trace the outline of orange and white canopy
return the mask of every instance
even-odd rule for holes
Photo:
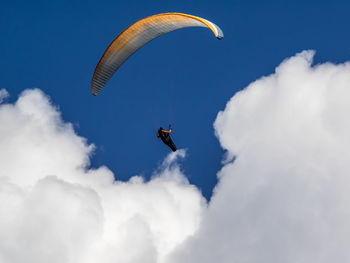
[[[102,89],[115,72],[131,55],[148,42],[161,35],[181,28],[190,27],[206,27],[213,31],[213,32],[218,39],[223,39],[223,32],[218,26],[211,22],[202,18],[186,14],[178,13],[164,13],[151,16],[140,20],[131,25],[116,37],[105,51],[94,72],[91,85],[91,93],[96,96]]]

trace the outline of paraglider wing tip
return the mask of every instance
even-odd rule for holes
[[[224,34],[222,30],[220,29],[221,28],[215,25],[216,27],[217,33],[216,37],[218,40],[222,40],[224,38]]]

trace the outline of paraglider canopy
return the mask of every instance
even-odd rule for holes
[[[177,29],[188,27],[207,27],[213,32],[217,39],[222,39],[224,35],[221,29],[213,23],[205,19],[187,14],[177,13],[164,13],[151,16],[140,20],[131,25],[116,37],[105,51],[98,64],[94,72],[91,84],[91,93],[96,96],[102,89],[115,72],[131,55],[148,42],[159,36]]]

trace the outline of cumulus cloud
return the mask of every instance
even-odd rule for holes
[[[326,63],[312,66],[314,51],[305,51],[282,62],[273,74],[259,79],[234,96],[227,104],[225,110],[219,113],[214,125],[217,136],[223,148],[227,150],[229,160],[235,157],[234,162],[227,162],[218,174],[220,179],[196,237],[190,237],[174,255],[172,262],[306,262],[350,262],[348,247],[350,240],[350,139],[350,123],[348,119],[350,111],[350,63],[338,64]]]
[[[74,132],[72,125],[63,121],[57,109],[53,106],[48,97],[39,90],[25,90],[14,104],[1,104],[0,109],[0,163],[0,262],[123,262],[163,262],[168,254],[179,244],[196,231],[200,223],[201,215],[206,203],[197,188],[189,184],[176,163],[177,159],[186,156],[184,151],[169,155],[150,181],[145,182],[142,177],[134,176],[127,182],[115,181],[113,174],[106,166],[95,169],[89,169],[89,157],[95,147]]]
[[[2,103],[8,96],[9,98],[9,94],[6,89],[1,89],[0,92],[0,103]]]
[[[37,89],[24,91],[14,104],[0,104],[0,258],[0,262],[120,262],[124,263],[145,262],[169,263],[222,262],[252,263],[271,262],[349,262],[348,245],[350,241],[350,181],[349,177],[350,159],[350,122],[346,120],[350,114],[350,63],[312,65],[314,51],[304,51],[282,62],[271,75],[260,78],[232,97],[225,109],[218,114],[214,127],[221,145],[227,152],[226,160],[218,174],[219,182],[208,205],[197,188],[189,183],[177,163],[187,153],[183,150],[169,154],[148,182],[138,175],[125,182],[115,180],[112,172],[106,166],[91,170],[89,160],[95,147],[76,134],[71,124],[63,121],[58,110],[54,107],[47,96]]]

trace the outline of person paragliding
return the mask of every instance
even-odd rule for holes
[[[176,147],[170,136],[170,134],[172,131],[171,125],[169,125],[169,130],[167,131],[165,130],[161,127],[159,128],[157,133],[157,137],[161,139],[165,145],[166,144],[174,153],[177,149]]]
[[[97,96],[117,70],[127,61],[129,57],[146,44],[156,38],[162,35],[175,30],[190,27],[202,27],[210,29],[218,40],[223,39],[224,35],[220,27],[210,21],[203,18],[187,14],[179,13],[163,13],[144,18],[137,21],[123,31],[112,41],[103,54],[96,67],[92,78],[90,90],[93,95]],[[176,148],[170,136],[171,128],[167,131],[160,127],[158,131],[157,136],[168,146],[175,152]],[[215,55],[212,51],[207,53]],[[201,45],[200,41],[197,45]]]

